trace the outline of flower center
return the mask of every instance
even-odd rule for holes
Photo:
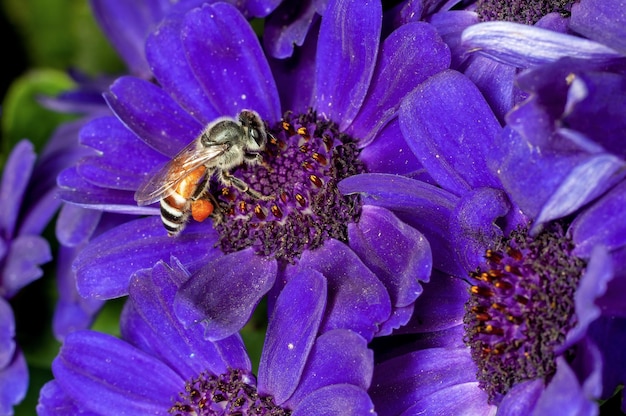
[[[477,377],[480,387],[488,393],[490,403],[497,404],[506,393],[518,382],[540,378],[550,378],[556,370],[554,349],[563,342],[568,332],[576,323],[574,294],[586,263],[570,253],[574,245],[565,237],[561,227],[557,224],[535,237],[528,236],[527,230],[515,231],[491,250],[487,250],[485,264],[470,274],[477,284],[470,288],[470,298],[467,303],[464,321],[466,334],[464,339],[478,368]]]
[[[566,17],[570,16],[571,5],[576,1],[568,0],[478,0],[476,9],[481,21],[506,21],[519,23],[533,25],[547,14],[557,12]]]
[[[291,411],[275,405],[272,397],[259,395],[256,390],[254,377],[241,370],[231,370],[230,372],[217,376],[205,373],[186,383],[185,390],[179,394],[179,400],[169,409],[169,413],[176,416],[192,415],[199,416],[252,415],[267,416],[291,416]]]
[[[280,123],[267,129],[272,136],[263,155],[264,164],[252,166],[242,166],[232,173],[248,184],[250,188],[266,196],[274,196],[273,200],[266,201],[254,198],[232,187],[212,190],[217,196],[225,218],[214,225],[220,235],[219,244],[225,253],[253,247],[258,254],[293,261],[305,250],[312,250],[322,245],[324,241],[330,238],[347,241],[347,223],[358,221],[360,213],[360,202],[357,196],[344,196],[338,191],[337,183],[344,178],[365,171],[365,166],[358,158],[359,151],[354,139],[340,131],[334,122],[322,119],[313,111],[298,115],[287,112]]]

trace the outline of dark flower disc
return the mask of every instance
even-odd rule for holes
[[[230,372],[217,376],[208,373],[200,375],[186,384],[185,391],[180,393],[179,400],[170,408],[169,413],[178,416],[190,415],[203,416],[234,415],[285,416],[291,415],[291,411],[277,406],[272,397],[259,395],[255,386],[256,382],[253,376],[241,370],[231,370]]]
[[[465,340],[478,367],[477,378],[481,386],[489,395],[490,403],[496,404],[518,382],[540,378],[549,380],[556,370],[555,349],[562,344],[568,332],[576,323],[574,294],[586,265],[584,261],[571,254],[573,243],[565,236],[561,227],[557,224],[534,237],[529,235],[527,230],[517,230],[485,254],[486,264],[470,274],[476,283],[471,287],[464,320],[466,333]]]
[[[565,17],[569,17],[571,6],[574,2],[570,0],[517,0],[513,1],[507,0],[478,0],[476,11],[482,21],[506,21],[532,25],[536,23],[544,16],[550,13],[556,12]]]
[[[231,187],[226,188],[213,185],[212,190],[219,201],[223,215],[214,225],[219,233],[219,245],[226,254],[252,246],[258,254],[293,261],[305,250],[312,250],[320,246],[329,238],[347,242],[347,225],[358,220],[360,211],[360,201],[357,195],[345,196],[337,190],[337,183],[346,177],[365,172],[365,166],[358,158],[359,150],[355,139],[341,132],[336,124],[320,117],[313,111],[298,115],[287,111],[280,123],[267,129],[272,136],[264,153],[262,165],[240,167],[232,173],[246,182],[253,190],[274,198],[268,201],[256,199]]]

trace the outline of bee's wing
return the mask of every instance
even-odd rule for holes
[[[134,198],[139,205],[148,205],[164,198],[170,195],[175,190],[177,185],[187,176],[185,175],[224,153],[228,145],[222,144],[198,148],[198,142],[194,140],[180,151],[175,157],[160,168],[135,192]]]

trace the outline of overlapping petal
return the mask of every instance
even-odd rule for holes
[[[369,87],[373,75],[379,48],[380,34],[382,22],[382,6],[379,2],[370,0],[359,2],[344,0],[330,2],[321,25],[316,58],[315,89],[315,107],[317,111],[332,120],[336,120],[343,131],[350,125],[360,109]]]
[[[174,308],[179,319],[188,327],[201,322],[205,328],[207,339],[216,340],[225,338],[239,331],[249,319],[257,304],[273,285],[277,275],[277,264],[274,259],[257,256],[251,248],[226,255],[218,254],[211,260],[205,253],[202,257],[204,266],[194,274],[178,291]],[[172,248],[175,254],[181,247],[181,240]],[[188,256],[184,265],[191,260]],[[196,237],[195,242],[200,243]]]

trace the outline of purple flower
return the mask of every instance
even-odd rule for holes
[[[343,193],[360,192],[366,202],[391,209],[403,220],[423,231],[432,245],[436,273],[418,301],[412,322],[395,333],[407,334],[383,347],[370,392],[380,414],[414,413],[424,411],[454,414],[458,409],[454,396],[464,397],[463,409],[479,414],[514,411],[542,414],[557,407],[583,414],[596,408],[595,400],[610,395],[624,375],[624,363],[611,339],[623,339],[624,307],[607,292],[607,285],[624,288],[624,214],[617,209],[624,196],[624,160],[601,148],[590,150],[556,142],[548,146],[534,146],[510,128],[502,128],[475,85],[458,72],[448,71],[431,77],[405,98],[398,117],[407,143],[437,186],[407,178],[377,174],[364,174],[345,179],[339,186]],[[535,128],[528,119],[525,129]]]
[[[36,166],[36,156],[33,145],[28,140],[23,140],[14,147],[4,166],[0,188],[0,204],[3,210],[0,219],[0,265],[1,269],[0,306],[0,414],[7,415],[12,414],[12,408],[24,398],[28,385],[28,372],[26,362],[22,353],[15,341],[15,322],[12,309],[8,301],[24,287],[44,275],[40,267],[52,259],[48,242],[40,235],[60,204],[55,195],[53,179],[57,160],[41,158]],[[46,155],[51,154],[49,147]]]
[[[130,294],[121,317],[122,339],[93,331],[78,331],[68,335],[52,367],[55,378],[41,390],[38,415],[63,415],[81,412],[92,415],[127,414],[207,414],[320,415],[337,414],[356,415],[373,414],[373,406],[366,392],[372,376],[373,357],[364,338],[350,331],[338,329],[319,334],[327,293],[326,280],[319,274],[310,274],[287,284],[277,300],[273,315],[270,319],[257,378],[251,373],[251,365],[241,338],[236,334],[219,341],[206,341],[201,327],[184,328],[174,314],[173,306],[176,290],[190,276],[174,258],[171,267],[160,261],[153,269],[137,273],[130,285]]]
[[[328,313],[322,329],[352,328],[368,340],[404,324],[410,316],[415,298],[421,293],[420,281],[427,281],[430,273],[430,247],[420,232],[403,222],[386,209],[359,203],[358,198],[341,196],[335,184],[346,176],[365,171],[401,174],[422,169],[402,140],[396,115],[402,97],[416,85],[449,65],[448,50],[428,23],[406,24],[380,43],[381,6],[375,2],[332,1],[327,7],[316,41],[304,45],[297,57],[276,66],[273,74],[253,32],[237,10],[226,4],[207,5],[164,21],[146,42],[147,59],[160,86],[132,77],[122,77],[114,83],[105,98],[116,116],[93,120],[80,133],[81,143],[96,149],[100,154],[84,159],[58,176],[64,200],[81,206],[122,213],[152,215],[117,227],[93,240],[74,261],[80,295],[90,298],[104,299],[126,295],[132,274],[174,254],[193,275],[178,291],[176,314],[189,326],[202,320],[213,340],[234,334],[247,320],[259,299],[271,289],[270,306],[282,287],[297,275],[322,273],[329,283]],[[221,222],[190,223],[178,237],[169,238],[158,217],[158,208],[137,206],[132,196],[154,169],[168,161],[180,148],[196,138],[205,125],[221,115],[234,116],[245,107],[261,114],[274,138],[263,155],[264,164],[233,172],[254,190],[275,197],[272,201],[257,200],[215,181],[210,187],[224,213]]]

